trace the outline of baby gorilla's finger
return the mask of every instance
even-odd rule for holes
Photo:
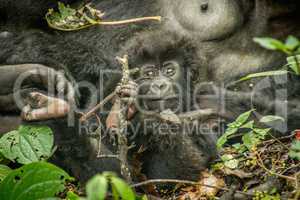
[[[132,89],[122,89],[120,92],[121,97],[125,97],[130,96],[134,97],[137,96],[137,91]]]
[[[129,105],[133,104],[136,100],[134,97],[124,97],[120,99],[122,100],[121,101]]]

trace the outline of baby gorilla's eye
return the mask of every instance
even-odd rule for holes
[[[163,65],[163,73],[165,76],[169,76],[169,77],[174,75],[176,72],[176,66],[179,65],[175,62],[171,61],[169,62],[165,62]]]
[[[144,68],[142,73],[143,77],[147,78],[156,76],[156,71],[157,71],[154,65],[153,67],[152,65],[150,66],[146,66],[142,67]]]
[[[154,76],[154,71],[150,71],[146,72],[146,75],[149,76]]]

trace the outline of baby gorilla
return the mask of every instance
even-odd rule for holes
[[[121,87],[120,92],[121,99],[127,102],[133,97],[136,99],[133,109],[127,109],[131,111],[135,109],[136,113],[131,120],[131,126],[133,137],[128,138],[137,145],[131,154],[143,148],[143,152],[141,157],[142,167],[142,173],[149,178],[164,178],[197,179],[200,171],[206,168],[210,160],[216,156],[215,143],[217,137],[213,132],[207,129],[204,131],[199,128],[203,124],[212,124],[213,120],[208,118],[204,121],[198,117],[203,114],[203,110],[195,111],[190,111],[191,103],[191,95],[194,81],[206,74],[205,69],[201,75],[195,72],[202,71],[197,64],[196,54],[193,47],[190,42],[185,39],[177,37],[171,33],[157,31],[140,34],[126,44],[122,54],[127,54],[129,57],[129,64],[131,68],[138,68],[139,72],[134,77],[135,84],[131,82],[127,85]]]

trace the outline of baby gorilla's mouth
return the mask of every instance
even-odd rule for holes
[[[173,96],[162,97],[158,97],[158,96],[145,99],[142,100],[142,108],[143,108],[147,111],[160,112],[169,109],[176,112],[176,111],[181,109],[180,106],[181,105],[179,96],[177,95],[171,95]]]

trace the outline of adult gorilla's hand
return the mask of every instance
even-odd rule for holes
[[[31,121],[36,120],[45,120],[47,119],[61,117],[65,115],[69,112],[71,105],[75,105],[74,94],[74,89],[71,83],[68,81],[63,72],[55,70],[52,68],[38,64],[23,64],[19,65],[10,65],[0,66],[0,111],[7,111],[22,110],[22,119]],[[34,89],[30,91],[28,88],[36,88],[40,90],[46,91],[46,94],[42,94],[37,92],[32,92]],[[5,107],[5,105],[12,105],[14,106]],[[25,96],[25,102],[22,101]]]
[[[57,98],[47,96],[41,93],[37,92],[33,92],[29,94],[29,98],[28,99],[27,104],[22,110],[21,116],[23,120],[30,121],[42,120],[46,120],[54,118],[64,117],[70,110],[70,105],[65,100]]]

